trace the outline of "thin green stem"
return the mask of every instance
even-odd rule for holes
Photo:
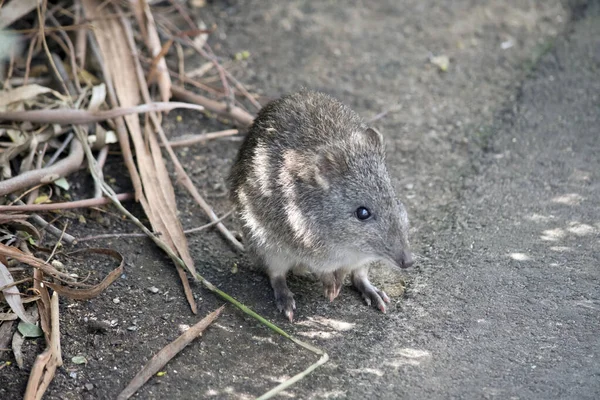
[[[321,356],[319,360],[300,373],[285,381],[261,396],[257,399],[267,399],[272,397],[297,382],[328,361],[329,357],[327,353],[320,349],[296,338],[286,332],[231,296],[219,289],[203,277],[203,276],[196,272],[194,277],[201,282],[207,289],[221,297],[239,309],[244,313],[255,319],[270,329],[305,349],[318,355]],[[181,258],[177,256],[169,246],[156,235],[148,229],[132,214],[123,206],[110,186],[101,178],[96,161],[87,142],[85,133],[81,128],[74,126],[77,135],[83,146],[92,176],[100,185],[103,192],[121,212],[129,218],[161,248],[177,264],[189,271],[186,265]]]

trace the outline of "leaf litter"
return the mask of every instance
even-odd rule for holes
[[[243,104],[249,104],[257,111],[261,105],[224,66],[207,43],[207,38],[217,28],[194,23],[181,3],[169,1],[170,7],[152,5],[148,1],[112,2],[97,0],[54,1],[10,0],[0,5],[0,41],[8,45],[0,46],[0,260],[0,344],[7,345],[12,342],[12,351],[18,366],[23,369],[22,344],[27,337],[43,336],[47,347],[36,359],[32,367],[24,398],[37,399],[42,397],[63,362],[60,347],[59,296],[82,301],[98,296],[124,273],[124,256],[110,248],[78,248],[78,240],[67,232],[68,224],[63,222],[66,209],[97,207],[110,204],[133,222],[173,260],[191,310],[196,315],[197,308],[189,283],[189,275],[213,292],[271,329],[321,357],[317,362],[260,397],[269,398],[301,379],[328,360],[328,355],[318,348],[294,338],[213,285],[198,273],[190,254],[185,234],[213,226],[236,249],[242,251],[243,246],[224,224],[229,212],[219,218],[194,185],[172,148],[237,134],[235,129],[197,135],[170,142],[162,126],[162,113],[179,107],[206,113],[246,129],[254,120]],[[121,393],[120,398],[129,397],[207,327],[222,311],[222,307],[189,329],[159,352]],[[179,181],[208,217],[211,223],[184,232],[178,216],[174,188],[166,166],[170,160]],[[102,170],[109,150],[117,145],[133,185],[133,193],[116,193],[104,179]],[[69,177],[85,165],[95,185],[93,198],[71,200]],[[76,269],[86,262],[72,262],[82,258],[109,258],[117,266],[96,283],[89,283],[90,272]],[[184,48],[190,49],[206,60],[201,67],[186,73]],[[133,200],[140,204],[151,228],[147,228],[121,203]],[[184,20],[188,27],[182,30],[175,20]],[[203,94],[187,89],[184,84],[207,92]],[[71,358],[72,363],[82,362],[84,355]],[[220,88],[202,81],[220,83]]]

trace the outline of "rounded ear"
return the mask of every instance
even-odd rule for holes
[[[333,173],[336,166],[336,159],[335,155],[324,151],[317,151],[306,154],[301,154],[292,150],[288,150],[284,155],[284,168],[290,176],[307,184],[314,187],[320,187],[326,190],[329,188],[329,182],[326,177]]]
[[[364,135],[366,136],[367,142],[371,145],[378,147],[383,147],[383,137],[380,132],[373,128],[369,127],[365,130]]]
[[[336,151],[332,151],[322,150],[315,154],[311,168],[312,173],[311,177],[313,183],[323,189],[328,190],[330,185],[329,179],[335,176],[343,174],[347,167],[348,169],[346,160],[343,154]]]

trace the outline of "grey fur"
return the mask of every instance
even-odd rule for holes
[[[260,111],[241,148],[230,175],[231,198],[238,211],[247,248],[265,267],[271,279],[278,307],[292,321],[295,303],[285,281],[287,272],[299,264],[320,275],[325,288],[325,294],[332,300],[338,295],[346,272],[352,273],[352,281],[368,303],[372,303],[383,311],[389,298],[367,280],[368,265],[373,261],[384,259],[402,268],[412,265],[412,258],[408,250],[408,218],[403,205],[397,199],[384,162],[385,151],[382,136],[375,130],[367,127],[358,115],[340,102],[322,93],[303,90],[270,103]],[[367,207],[373,215],[369,220],[360,221],[354,212],[361,206]]]

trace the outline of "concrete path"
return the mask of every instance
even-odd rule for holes
[[[384,388],[389,375],[382,377],[381,398],[392,398],[399,392],[406,398],[600,399],[600,20],[599,7],[593,5],[567,36],[557,41],[554,48],[542,58],[523,85],[516,101],[502,117],[483,133],[487,153],[475,152],[471,162],[474,171],[466,176],[453,231],[435,242],[439,254],[445,254],[427,280],[427,289],[421,298],[431,317],[426,321],[414,321],[415,330],[427,333],[418,349],[427,356],[417,357],[420,366],[397,374],[398,384]]]

